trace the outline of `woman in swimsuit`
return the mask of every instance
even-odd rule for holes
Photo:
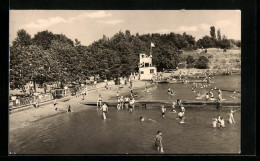
[[[162,132],[160,131],[158,131],[155,140],[154,138],[155,146],[156,147],[158,151],[163,152],[165,151],[163,151],[162,140]]]
[[[104,103],[102,107],[101,107],[103,115],[103,119],[105,120],[106,118],[106,114],[108,111],[108,107],[106,103]]]

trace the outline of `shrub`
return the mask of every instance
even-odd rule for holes
[[[209,62],[208,58],[204,56],[203,56],[199,57],[199,58],[194,67],[198,69],[205,69],[209,68],[208,64]]]

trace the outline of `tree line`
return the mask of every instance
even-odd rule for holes
[[[150,45],[152,41],[156,47],[152,49],[153,59],[153,65],[157,66],[158,71],[165,69],[169,69],[176,68],[180,60],[180,55],[183,50],[194,50],[201,46],[202,46],[200,40],[196,42],[194,37],[185,33],[181,34],[176,34],[172,32],[168,34],[160,34],[156,33],[152,34],[131,34],[128,29],[124,32],[120,31],[110,38],[105,35],[100,39],[87,46],[82,45],[78,39],[72,40],[67,37],[63,34],[54,34],[50,31],[43,31],[39,32],[32,37],[23,29],[17,31],[17,36],[10,46],[10,88],[20,88],[28,82],[31,81],[38,84],[57,81],[64,82],[84,82],[92,76],[98,75],[101,79],[106,79],[110,80],[128,76],[133,72],[137,72],[139,63],[139,54],[144,53],[148,54],[150,51]],[[202,38],[203,45],[204,39]]]

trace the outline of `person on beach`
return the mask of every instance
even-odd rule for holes
[[[132,96],[131,102],[130,100],[129,112],[132,112],[134,107],[135,107],[135,100]]]
[[[219,88],[218,93],[218,97],[219,101],[222,101],[222,92]]]
[[[107,103],[104,103],[101,108],[103,114],[103,118],[105,121],[106,117],[106,113],[108,112],[108,108]]]
[[[231,110],[229,114],[228,113],[229,117],[229,123],[232,123],[230,124],[235,123],[234,116],[233,115],[236,110],[232,109]]]
[[[33,105],[36,109],[39,108],[39,104],[37,98],[34,103],[33,104]]]
[[[235,89],[233,93],[231,96],[231,98],[235,99],[236,97],[236,95],[237,93]]]
[[[162,115],[163,119],[165,117],[166,107],[165,109],[164,105],[161,106]]]
[[[126,96],[125,99],[125,108],[128,109],[129,105],[129,101],[130,101],[129,97]]]
[[[197,92],[196,98],[194,99],[201,99],[201,95],[200,92]]]
[[[123,96],[121,96],[120,101],[120,105],[123,110],[124,107],[124,100]]]
[[[68,106],[67,113],[69,112],[73,112],[71,110],[71,99],[69,99]]]
[[[130,90],[130,94],[132,98],[133,96],[133,91],[131,86]]]
[[[209,99],[209,93],[207,93],[206,92],[205,97],[206,103]]]
[[[102,97],[100,93],[98,99],[97,104],[97,108],[100,107],[101,107],[102,103]]]
[[[55,106],[57,105],[56,98],[54,100],[53,106],[54,105],[55,110],[56,112],[58,108]]]
[[[117,100],[119,98],[119,94],[117,90],[116,98],[117,96]]]
[[[209,91],[210,96],[210,100],[214,100],[214,97],[213,92]]]
[[[165,151],[163,151],[162,140],[162,132],[160,131],[158,131],[155,140],[154,138],[155,146],[156,147],[158,151],[163,152]]]

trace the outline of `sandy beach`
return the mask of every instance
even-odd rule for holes
[[[68,100],[70,97],[71,101],[71,108],[73,112],[79,112],[85,110],[87,110],[94,107],[83,105],[87,102],[96,102],[100,93],[102,97],[102,101],[107,101],[112,98],[117,96],[116,95],[117,90],[118,91],[120,96],[123,95],[130,95],[129,83],[128,85],[123,85],[123,87],[120,91],[118,85],[115,85],[111,86],[111,90],[108,90],[104,88],[98,88],[94,90],[90,91],[88,91],[88,93],[84,100],[82,100],[82,96],[80,95],[79,97],[73,96],[65,97],[67,98],[57,100],[57,105],[55,106],[59,109],[56,112],[52,101],[51,100],[48,104],[42,105],[41,104],[39,108],[35,108],[32,106],[24,110],[18,111],[19,110],[14,110],[10,113],[9,118],[9,132],[13,132],[11,131],[28,126],[38,120],[53,116],[67,112],[68,104]],[[133,91],[137,90],[144,89],[147,82],[145,81],[134,80],[133,83]]]

